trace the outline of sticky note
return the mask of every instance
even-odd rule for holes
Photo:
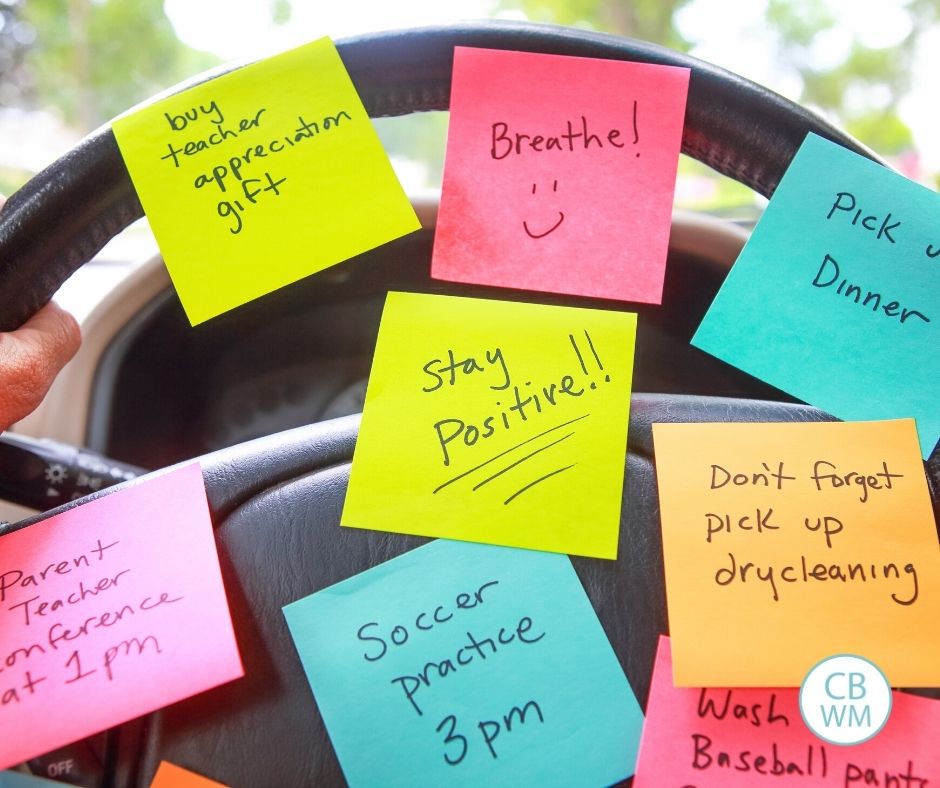
[[[10,766],[237,678],[243,675],[221,578],[200,468],[194,464],[162,474],[0,538],[0,707],[0,768]]]
[[[114,134],[189,320],[195,325],[269,292],[420,228],[416,217],[394,173],[360,99],[331,40],[324,38],[237,70],[141,108],[112,122]]]
[[[166,761],[161,761],[150,788],[226,788],[222,784]]]
[[[693,785],[699,788],[749,788],[763,786],[813,786],[839,788],[866,786],[925,788],[940,776],[940,750],[936,744],[940,728],[940,702],[894,691],[891,713],[885,726],[873,739],[848,747],[829,744],[813,736],[800,716],[797,689],[721,689],[679,688],[673,687],[669,638],[663,637],[658,647],[634,784],[635,788],[657,788],[664,785]]]
[[[852,653],[875,663],[894,687],[940,685],[940,631],[940,549],[913,420],[867,423],[653,424],[653,431],[660,502],[668,609],[676,686],[763,686],[798,687],[813,665],[835,654]]]
[[[341,523],[345,526],[484,542],[613,559],[617,553],[636,324],[635,314],[501,301],[392,292],[388,295],[381,323]]]
[[[51,786],[60,786],[64,783],[49,780],[18,771],[7,770],[0,772],[0,788],[48,788]]]
[[[633,773],[642,720],[640,707],[567,556],[440,539],[285,607],[288,625],[345,776],[351,786],[609,785]]]
[[[658,304],[661,300],[675,181],[690,69],[641,63],[533,53],[456,47],[443,184],[432,259],[432,276],[444,280]]]
[[[691,342],[696,346],[785,391],[846,421],[915,417],[924,458],[930,455],[940,436],[940,356],[935,352],[940,343],[940,240],[936,227],[940,196],[886,168],[815,135],[809,133]]]

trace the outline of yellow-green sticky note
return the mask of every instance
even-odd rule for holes
[[[341,524],[346,526],[496,544],[612,559],[617,555],[637,315],[631,313],[468,298],[392,292],[388,295],[381,323]]]
[[[149,105],[113,121],[113,131],[187,315],[194,325],[299,279],[420,228],[419,223],[333,43],[324,38],[240,69]]]

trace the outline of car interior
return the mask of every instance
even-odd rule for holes
[[[224,581],[246,676],[30,762],[31,772],[82,786],[147,786],[160,762],[167,759],[231,786],[344,785],[344,777],[283,619],[282,606],[428,542],[418,537],[338,527],[382,308],[389,290],[462,295],[633,311],[639,314],[618,560],[571,559],[640,704],[646,704],[658,635],[669,632],[651,424],[662,422],[817,422],[833,418],[697,349],[689,342],[747,237],[747,228],[709,215],[674,213],[662,305],[644,305],[454,284],[429,278],[437,201],[425,197],[413,200],[423,229],[191,328],[159,257],[142,266],[105,299],[84,325],[85,343],[78,360],[60,377],[45,404],[20,427],[38,437],[55,437],[127,470],[91,494],[51,509],[5,488],[5,497],[45,510],[0,528],[3,534],[136,483],[128,478],[197,458],[203,470]],[[336,45],[372,118],[448,109],[454,46],[472,46],[686,66],[692,71],[681,151],[769,198],[808,131],[879,162],[878,155],[813,113],[738,75],[660,46],[590,31],[519,22],[485,22],[362,35]],[[143,211],[109,126],[95,132],[10,197],[0,216],[0,330],[14,329],[51,298],[62,283]],[[940,452],[924,463],[935,514],[940,516]],[[49,428],[67,412],[69,429]],[[68,774],[49,769],[71,759]]]

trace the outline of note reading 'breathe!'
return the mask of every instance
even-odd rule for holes
[[[636,314],[500,301],[392,292],[388,295],[380,329],[342,519],[344,526],[483,542],[612,559],[617,555],[636,324]]]
[[[661,300],[674,190],[690,71],[686,68],[578,57],[456,47],[444,178],[432,260],[432,277],[446,280],[658,304]]]
[[[799,686],[810,669],[824,658],[845,653],[866,657],[883,671],[892,686],[940,686],[940,549],[913,420],[863,423],[695,424],[653,424],[660,501],[669,617],[676,686]]]
[[[112,129],[190,322],[197,324],[255,298],[419,228],[418,221],[401,187],[358,95],[332,42],[324,38],[195,86],[115,120]]]
[[[288,625],[345,776],[351,786],[611,785],[633,773],[643,713],[567,556],[476,544],[438,540],[285,607]]]
[[[940,731],[940,702],[894,691],[891,712],[886,725],[873,739],[851,747],[829,745],[809,732],[800,715],[797,689],[710,689],[673,687],[669,638],[661,639],[654,669],[634,786],[640,788],[693,785],[699,788],[758,788],[762,786],[838,788],[930,788],[940,776],[940,748],[936,747]]]
[[[0,731],[0,768],[15,764],[242,676],[242,670],[222,582],[200,467],[193,464],[136,484],[0,538]]]
[[[781,181],[763,215],[692,340],[694,345],[789,393],[846,421],[915,417],[923,456],[929,457],[940,436],[940,273],[940,232],[937,227],[940,196],[885,167],[810,133]]]

